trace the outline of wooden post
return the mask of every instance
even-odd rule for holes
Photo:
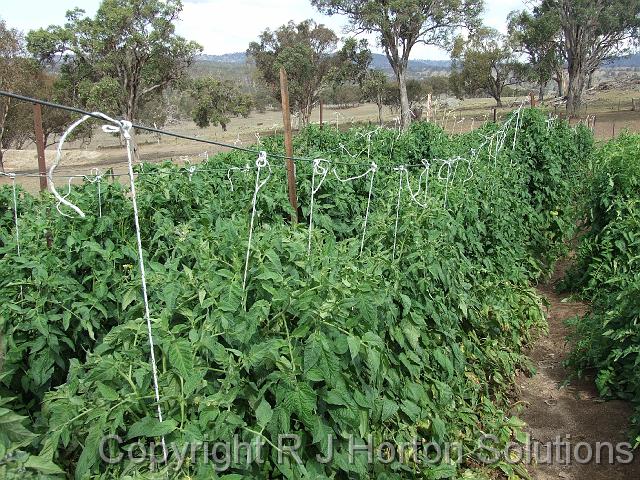
[[[493,122],[496,123],[497,123],[497,109],[495,106],[493,109]]]
[[[321,131],[323,128],[323,101],[321,98],[319,101],[319,124]]]
[[[614,138],[616,134],[615,123],[615,119],[612,124],[612,138]]]
[[[291,219],[293,223],[297,223],[298,219],[297,190],[296,185],[295,168],[293,156],[292,133],[287,74],[283,66],[280,69],[280,80],[284,133],[285,149],[287,158],[286,161],[288,185],[288,194],[290,203],[293,211]]]
[[[40,179],[40,191],[43,191],[47,189],[47,185],[45,153],[45,146],[43,129],[41,104],[33,104],[34,122],[34,127],[38,160]]]
[[[530,92],[530,106],[533,107],[531,108],[536,107],[536,101],[535,96],[533,92]]]

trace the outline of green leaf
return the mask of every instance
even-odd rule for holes
[[[132,425],[129,429],[126,439],[129,439],[139,437],[161,437],[167,435],[175,430],[177,426],[176,420],[171,419],[160,422],[155,418],[149,417],[145,417]]]
[[[359,338],[351,335],[347,337],[347,341],[352,360],[353,360],[357,357],[360,350],[361,343]]]
[[[172,341],[168,348],[169,358],[171,363],[181,375],[183,379],[189,378],[192,373],[193,367],[193,361],[192,354],[193,356],[191,345],[186,339]]]
[[[262,399],[262,400],[256,409],[256,417],[257,421],[260,426],[264,427],[268,424],[271,419],[273,415],[273,411],[270,404],[265,400],[267,399]]]
[[[30,455],[24,465],[26,468],[34,470],[46,475],[63,475],[66,473],[55,464],[51,459],[33,455]]]
[[[121,396],[112,388],[106,385],[101,382],[97,382],[96,385],[98,391],[102,397],[109,401],[117,401]]]

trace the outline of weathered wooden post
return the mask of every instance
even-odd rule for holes
[[[295,167],[293,157],[292,132],[287,74],[283,66],[280,69],[280,81],[282,104],[282,108],[284,131],[284,136],[286,156],[286,162],[288,185],[288,194],[290,203],[293,211],[291,217],[292,222],[297,223],[298,219],[297,190],[296,186]]]
[[[43,128],[41,105],[37,103],[33,104],[34,122],[34,127],[39,169],[40,179],[40,191],[43,191],[47,189],[47,185],[45,151],[45,144]]]

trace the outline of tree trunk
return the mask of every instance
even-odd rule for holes
[[[0,171],[3,173],[5,173],[4,163],[3,161],[4,151],[0,145]]]
[[[406,131],[409,127],[411,123],[411,113],[408,96],[407,89],[406,80],[406,70],[405,66],[399,66],[397,75],[400,92],[401,121],[401,126],[402,130]]]
[[[567,112],[569,116],[575,116],[579,111],[582,101],[582,94],[584,89],[585,79],[585,74],[581,60],[574,57],[569,59],[569,84],[567,90]]]
[[[500,97],[497,97],[496,99],[495,97],[496,103],[497,108],[502,108],[503,106],[503,105],[502,101]]]
[[[556,77],[555,80],[557,84],[557,89],[558,93],[557,96],[560,97],[564,97],[564,91],[563,84],[564,84],[562,76],[558,77]]]
[[[378,110],[378,121],[380,126],[384,125],[383,124],[383,105],[382,100],[380,100],[377,102]]]
[[[539,101],[541,104],[544,100],[544,96],[545,86],[547,86],[543,83],[540,83],[539,88]]]

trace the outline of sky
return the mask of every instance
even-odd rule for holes
[[[299,21],[311,18],[332,28],[340,36],[344,36],[343,30],[347,23],[346,18],[339,16],[328,17],[320,14],[313,8],[308,0],[278,0],[271,2],[263,0],[183,0],[184,6],[180,21],[176,27],[178,34],[203,45],[205,54],[221,54],[245,51],[251,41],[255,40],[266,27],[274,29],[290,20]],[[9,26],[26,32],[33,29],[55,24],[63,24],[65,11],[78,6],[91,15],[97,10],[100,0],[0,0],[0,17],[6,21]],[[524,8],[525,0],[485,0],[484,23],[503,32],[506,32],[506,17],[510,11]],[[447,58],[447,53],[434,47],[418,45],[412,50],[411,58],[438,60]],[[373,37],[369,39],[372,50],[380,52]]]

